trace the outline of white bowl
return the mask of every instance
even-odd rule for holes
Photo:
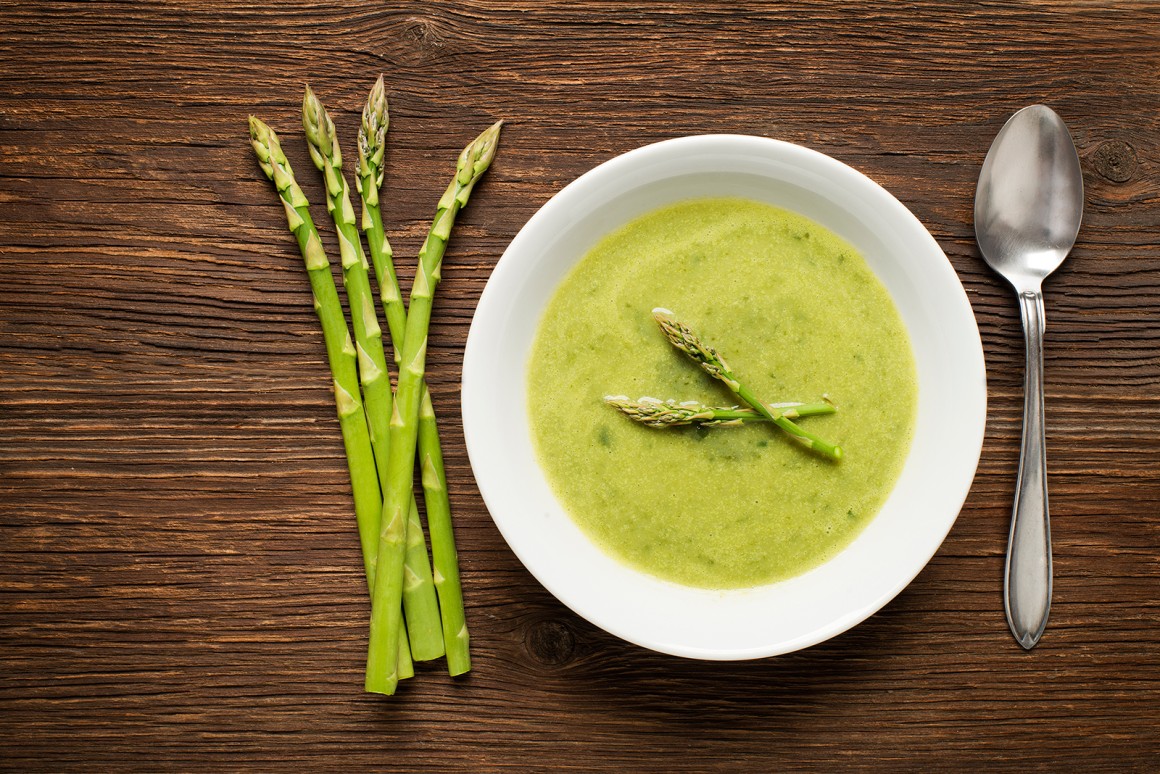
[[[926,565],[950,530],[967,495],[981,453],[986,407],[985,367],[977,326],[962,285],[936,241],[902,204],[866,176],[823,154],[781,141],[751,136],[708,135],[678,138],[633,150],[592,169],[559,192],[528,221],[501,257],[481,297],[467,340],[462,383],[463,426],[470,460],[482,496],[503,537],[530,572],[565,605],[594,624],[626,640],[654,650],[686,657],[722,660],[764,657],[801,649],[835,636],[869,617],[899,593]],[[537,325],[552,294],[567,272],[604,236],[638,216],[677,201],[706,196],[741,196],[801,213],[853,243],[889,291],[908,330],[918,370],[918,408],[914,440],[900,477],[880,512],[840,555],[800,576],[757,588],[719,591],[685,587],[636,571],[609,557],[580,530],[557,501],[537,461],[527,414],[526,369]]]

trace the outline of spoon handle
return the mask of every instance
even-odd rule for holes
[[[1045,628],[1049,612],[1052,584],[1052,568],[1045,449],[1043,379],[1043,338],[1045,327],[1043,298],[1040,289],[1020,291],[1019,297],[1026,347],[1025,402],[1020,461],[1005,570],[1005,610],[1010,629],[1021,645],[1029,650],[1037,644]]]

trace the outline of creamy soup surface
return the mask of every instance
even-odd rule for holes
[[[557,289],[539,325],[526,376],[532,432],[539,460],[560,503],[586,534],[606,552],[631,567],[683,585],[720,589],[757,586],[795,576],[829,559],[850,542],[880,510],[901,470],[911,442],[917,403],[916,369],[907,333],[889,295],[862,258],[845,240],[802,216],[746,199],[689,200],[645,215],[603,239],[576,266]],[[835,463],[797,444],[768,422],[736,427],[654,429],[634,422],[603,402],[606,395],[699,401],[714,406],[735,406],[733,394],[668,343],[650,313],[654,307],[666,307],[723,355],[740,380],[769,403],[833,401],[836,414],[798,419],[799,425],[842,447],[845,456]]]

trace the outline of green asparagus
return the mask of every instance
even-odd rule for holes
[[[328,206],[337,231],[344,278],[354,331],[359,370],[380,483],[387,482],[391,440],[389,428],[393,402],[380,328],[368,275],[369,266],[363,252],[347,184],[342,168],[342,158],[332,119],[308,86],[303,99],[303,124],[312,161],[323,174]],[[444,654],[438,607],[430,565],[421,532],[402,548],[407,575],[401,600],[406,609],[411,652],[415,660],[431,660]],[[418,521],[412,490],[402,502],[402,508],[414,510]]]
[[[733,426],[754,421],[772,421],[752,408],[730,407],[712,407],[693,401],[660,400],[644,397],[634,402],[625,396],[607,396],[604,401],[630,418],[647,426],[660,428],[686,425],[709,426]],[[832,402],[771,404],[767,407],[774,415],[790,419],[835,413],[836,409]]]
[[[459,156],[455,176],[439,201],[431,228],[419,254],[419,263],[410,297],[396,396],[390,427],[390,452],[378,557],[380,568],[376,581],[373,601],[365,688],[371,692],[392,694],[397,684],[397,630],[403,579],[403,551],[406,538],[405,508],[412,488],[417,441],[419,406],[423,390],[428,332],[434,290],[441,278],[441,262],[456,214],[466,204],[475,185],[494,159],[501,123],[497,121],[464,149]]]
[[[434,569],[434,579],[439,598],[448,669],[452,676],[465,673],[471,669],[468,632],[459,573],[459,566],[453,533],[447,484],[435,416],[429,390],[425,388],[422,395],[418,424],[418,444],[421,461],[421,478],[425,496],[426,511]]]
[[[776,415],[738,379],[721,355],[714,349],[704,344],[690,328],[676,320],[671,311],[657,307],[652,313],[666,336],[673,345],[700,365],[710,376],[721,381],[745,403],[803,445],[835,461],[842,458],[842,449],[801,428],[784,416]]]
[[[358,137],[359,164],[356,185],[362,204],[360,229],[366,234],[372,264],[379,287],[380,296],[394,347],[396,364],[399,359],[406,313],[392,259],[393,253],[383,226],[379,196],[385,174],[384,162],[386,133],[389,126],[388,107],[382,75],[373,86],[363,111]]]
[[[289,228],[296,238],[305,263],[314,298],[314,307],[320,322],[332,374],[335,398],[351,482],[358,528],[369,590],[374,588],[375,560],[382,502],[372,447],[359,389],[355,350],[346,324],[328,260],[309,211],[309,203],[295,180],[292,169],[282,150],[276,133],[256,117],[249,118],[251,143],[264,174],[273,181],[284,206]],[[401,637],[399,660],[401,675],[413,675],[410,653],[405,637]]]
[[[454,676],[470,670],[469,644],[441,449],[430,393],[424,384],[419,416],[418,445],[433,565],[449,673]],[[372,88],[363,111],[358,139],[359,173],[356,181],[362,204],[361,226],[366,235],[397,364],[401,356],[406,333],[406,313],[392,259],[393,255],[384,231],[379,203],[379,192],[384,179],[385,140],[389,119],[383,79],[381,75]],[[408,519],[407,540],[409,547],[418,529],[414,526],[417,520]]]

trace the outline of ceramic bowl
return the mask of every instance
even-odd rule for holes
[[[951,528],[969,491],[981,450],[986,410],[985,366],[977,325],[962,285],[936,241],[905,206],[869,178],[831,157],[791,143],[753,136],[709,135],[677,138],[633,150],[597,166],[561,190],[531,217],[501,257],[482,295],[467,339],[462,382],[463,426],[472,469],[491,516],[513,552],[542,585],[577,614],[620,638],[657,651],[692,658],[724,660],[766,657],[805,648],[839,634],[871,616],[909,584],[933,556]],[[527,416],[526,369],[537,325],[553,292],[570,269],[604,236],[642,214],[687,198],[736,195],[795,211],[833,231],[857,248],[892,296],[911,338],[918,376],[918,407],[914,439],[900,477],[880,512],[846,548],[830,560],[797,577],[747,590],[708,590],[681,586],[640,572],[615,561],[581,531],[557,501],[538,463]]]

